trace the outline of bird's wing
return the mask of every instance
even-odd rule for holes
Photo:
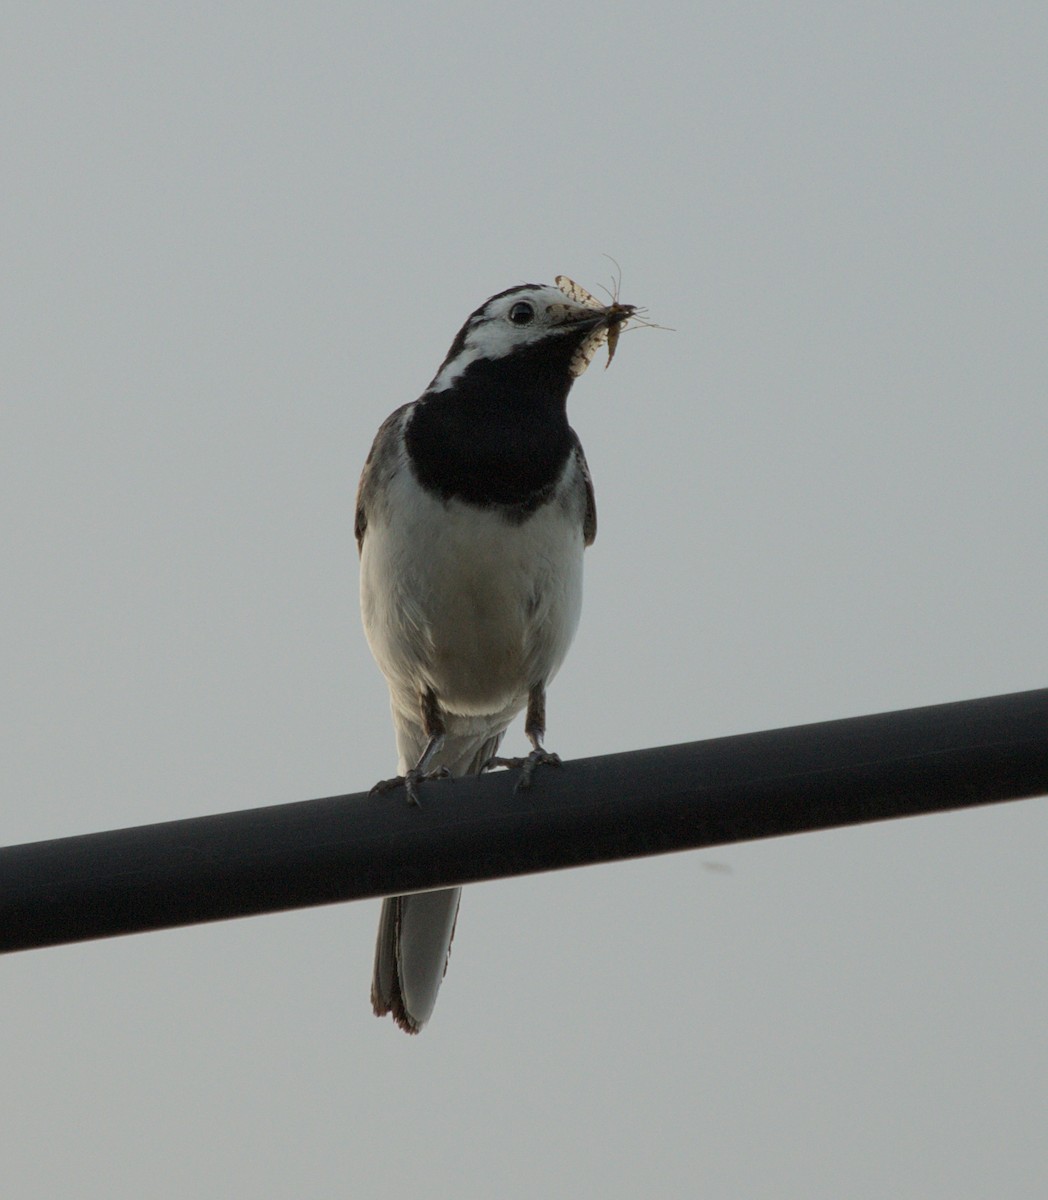
[[[359,553],[362,548],[367,525],[368,507],[374,500],[377,491],[395,469],[399,457],[400,435],[406,411],[413,406],[409,404],[396,409],[380,426],[365,462],[357,489],[355,513],[355,536]]]
[[[583,522],[584,545],[588,547],[594,542],[597,530],[597,519],[594,490],[591,476],[580,441],[577,435],[572,429],[573,451],[585,488],[586,501]]]

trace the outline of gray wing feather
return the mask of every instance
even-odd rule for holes
[[[583,524],[584,545],[588,547],[594,542],[597,530],[597,520],[594,489],[588,465],[579,438],[572,429],[573,452],[585,486],[586,500]]]
[[[355,512],[355,536],[359,552],[362,547],[367,525],[368,506],[373,503],[377,490],[395,469],[399,457],[400,435],[404,413],[414,405],[410,404],[396,409],[380,426],[365,462],[357,489]]]

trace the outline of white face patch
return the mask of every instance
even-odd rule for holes
[[[472,315],[464,328],[461,347],[443,366],[429,387],[430,393],[448,390],[472,362],[485,359],[493,360],[507,356],[519,349],[562,334],[580,322],[590,323],[604,306],[580,303],[572,299],[560,288],[547,285],[535,285],[495,296]]]

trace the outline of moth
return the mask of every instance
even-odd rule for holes
[[[636,305],[621,304],[615,295],[610,295],[610,303],[604,304],[580,285],[565,275],[557,275],[554,283],[568,299],[587,308],[601,311],[605,317],[605,322],[595,330],[576,351],[569,365],[569,372],[574,377],[581,375],[592,360],[598,348],[606,342],[608,347],[607,367],[613,359],[621,330],[637,311]]]

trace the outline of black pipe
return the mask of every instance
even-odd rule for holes
[[[73,837],[0,849],[0,951],[4,952],[489,879],[985,804],[1048,793],[1048,689],[567,762],[560,768],[540,767],[529,790],[514,792],[518,771],[423,784],[419,809],[408,805],[401,790],[377,798],[349,795]]]

